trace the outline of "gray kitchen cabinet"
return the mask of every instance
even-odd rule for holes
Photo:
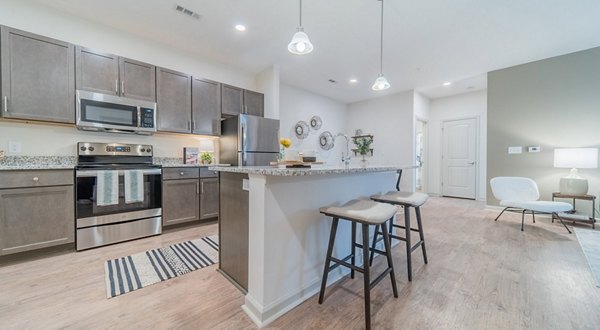
[[[100,52],[79,46],[76,46],[76,88],[93,92],[120,96],[151,101],[156,101],[156,88],[155,77],[156,71],[155,66],[146,63],[117,56],[117,55]]]
[[[7,118],[69,123],[74,123],[75,119],[74,87],[75,83],[74,74],[74,46],[69,43],[2,26],[0,30],[0,48],[2,108],[1,116]]]
[[[263,117],[264,115],[264,94],[247,90],[243,90],[244,108],[244,113],[250,115],[258,116]]]
[[[264,95],[260,93],[228,85],[222,84],[221,95],[221,111],[223,115],[229,116],[233,116],[241,114],[246,114],[264,117]]]
[[[243,113],[243,89],[233,86],[222,84],[221,87],[221,111],[223,115],[235,116]]]
[[[191,81],[191,76],[186,74],[162,68],[156,68],[157,96],[158,130],[161,131],[181,133],[191,133],[192,120],[191,116],[192,112]]]
[[[156,70],[155,66],[143,62],[121,57],[119,58],[120,78],[120,90],[122,96],[132,98],[151,101],[152,102],[156,102]]]
[[[176,224],[200,220],[200,215],[199,198],[200,192],[199,173],[197,168],[163,168],[162,197],[163,227]]]
[[[218,178],[201,178],[200,181],[201,188],[200,189],[200,219],[202,220],[211,218],[218,217],[219,209],[219,183]]]
[[[196,134],[211,135],[217,136],[220,135],[221,127],[221,88],[220,83],[213,81],[197,78],[193,78],[192,83],[192,133]]]
[[[5,255],[74,242],[74,200],[73,171],[0,171],[0,255]]]

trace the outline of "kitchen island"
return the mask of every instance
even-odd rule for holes
[[[243,309],[259,327],[266,325],[318,292],[327,248],[331,219],[319,213],[319,208],[336,203],[342,204],[354,198],[368,197],[374,194],[395,189],[397,172],[402,166],[323,167],[292,169],[272,167],[210,167],[209,169],[220,172],[220,271],[242,290],[247,292]],[[342,221],[338,228],[334,254],[340,256],[349,254],[351,229],[348,222]],[[340,267],[329,274],[329,284],[336,281],[349,272]]]

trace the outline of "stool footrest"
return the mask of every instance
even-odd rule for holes
[[[381,273],[376,279],[369,284],[369,290],[370,290],[374,287],[383,279],[393,270],[391,269],[393,268],[389,267]]]
[[[332,261],[337,264],[334,265],[329,267],[329,272],[341,265],[349,268],[361,273],[364,273],[364,270],[361,268],[344,261],[348,259],[346,258],[342,260],[334,257],[330,257],[328,261]]]
[[[393,223],[392,226],[398,228],[404,229],[407,227]],[[419,232],[419,230],[411,227],[410,230],[415,232]]]
[[[423,241],[421,240],[419,241],[414,245],[411,248],[411,253],[413,252],[423,244]]]

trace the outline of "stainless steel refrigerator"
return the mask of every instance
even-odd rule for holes
[[[222,120],[222,129],[220,141],[220,163],[229,164],[236,166],[267,166],[271,162],[276,161],[279,150],[279,120],[271,119],[249,115],[241,115]]]

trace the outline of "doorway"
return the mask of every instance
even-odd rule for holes
[[[467,118],[465,119],[443,121],[442,126],[442,187],[441,191],[443,196],[476,199],[478,132],[478,118]]]
[[[427,182],[427,168],[428,162],[426,158],[427,152],[426,148],[427,146],[427,122],[423,120],[417,118],[415,122],[415,165],[419,166],[415,169],[415,180],[414,184],[416,192],[426,192]]]

